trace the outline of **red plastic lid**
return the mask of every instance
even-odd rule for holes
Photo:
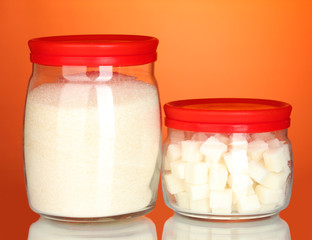
[[[30,58],[33,63],[56,66],[66,65],[89,66],[123,66],[140,65],[150,63],[156,61],[157,57],[156,51],[158,43],[158,39],[149,36],[129,35],[70,35],[68,36],[61,36],[47,37],[31,39],[28,43],[31,51]]]
[[[164,109],[166,114],[165,125],[170,128],[188,131],[203,132],[237,133],[266,132],[279,130],[288,128],[290,125],[290,114],[292,108],[290,104],[278,101],[258,99],[224,98],[217,98],[215,99],[196,99],[176,101],[165,104]]]

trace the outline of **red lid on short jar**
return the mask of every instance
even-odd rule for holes
[[[84,66],[123,66],[140,65],[150,63],[156,61],[157,56],[156,51],[158,43],[158,39],[149,36],[129,35],[69,35],[67,36],[60,36],[46,37],[31,39],[28,43],[31,51],[30,58],[33,63],[55,66],[69,65]]]
[[[283,102],[271,100],[257,99],[231,98],[212,98],[210,99],[195,99],[175,101],[165,104],[164,108],[166,116],[165,121],[165,125],[170,128],[187,131],[204,132],[239,133],[266,132],[279,130],[288,128],[290,125],[290,114],[292,108],[290,104]]]

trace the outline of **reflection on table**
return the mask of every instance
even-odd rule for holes
[[[145,217],[141,217],[135,219],[104,223],[72,223],[55,221],[41,218],[30,226],[28,237],[28,240],[77,240],[75,239],[84,240],[100,240],[108,239],[117,240],[157,240],[156,228],[154,223],[149,218]]]
[[[240,222],[222,222],[199,220],[188,218],[179,215],[175,215],[166,221],[163,232],[162,240],[234,240],[291,240],[288,224],[278,216],[275,216],[261,220],[257,220]]]

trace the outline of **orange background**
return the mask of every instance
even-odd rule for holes
[[[155,70],[159,85],[162,104],[175,99],[206,97],[246,97],[276,99],[291,103],[293,107],[292,122],[288,135],[292,141],[294,153],[295,175],[292,199],[288,208],[281,213],[281,217],[289,223],[292,239],[307,239],[307,230],[310,226],[308,220],[312,214],[310,184],[309,174],[312,166],[311,156],[312,76],[312,2],[308,0],[256,0],[252,1],[232,0],[119,0],[112,1],[99,0],[1,0],[0,5],[0,18],[1,36],[0,40],[1,58],[1,107],[0,132],[1,136],[0,183],[0,239],[26,239],[29,226],[39,217],[28,208],[23,172],[22,133],[23,113],[27,84],[31,71],[27,42],[30,38],[50,35],[73,34],[112,33],[151,35],[159,38],[158,59]],[[165,221],[174,213],[165,206],[160,190],[156,208],[149,216],[156,223],[159,239]]]

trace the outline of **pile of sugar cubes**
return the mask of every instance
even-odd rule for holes
[[[286,200],[287,184],[290,174],[290,163],[291,157],[289,145],[286,141],[281,140],[272,132],[247,134],[243,133],[222,134],[196,133],[186,136],[191,133],[175,130],[169,134],[169,141],[164,156],[164,184],[169,195],[170,203],[184,211],[225,215],[230,214],[254,214],[271,211],[282,206]]]

